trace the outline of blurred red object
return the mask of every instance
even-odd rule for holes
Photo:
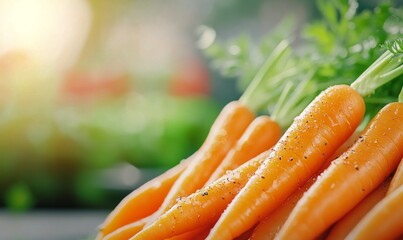
[[[210,95],[211,90],[210,81],[210,76],[208,71],[206,67],[200,60],[196,59],[192,59],[181,66],[175,73],[169,83],[169,94],[176,96],[206,96]]]
[[[130,92],[130,85],[129,76],[125,74],[120,74],[85,72],[69,72],[63,82],[61,88],[61,96],[63,100],[70,101],[85,101],[97,99],[114,98],[120,97],[125,95]]]

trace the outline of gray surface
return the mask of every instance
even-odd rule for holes
[[[58,210],[52,211],[37,211],[19,214],[11,213],[0,209],[0,240],[71,240],[94,239],[97,227],[104,220],[108,213],[107,211],[88,211],[66,210],[62,211]]]

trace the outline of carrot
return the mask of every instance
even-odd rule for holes
[[[208,234],[210,230],[211,226],[210,227],[206,227],[204,226],[184,233],[176,236],[165,239],[166,240],[204,240],[205,238]]]
[[[229,205],[211,231],[207,239],[232,239],[238,236],[261,220],[282,203],[289,195],[310,178],[320,167],[324,160],[330,157],[339,146],[350,136],[361,121],[365,107],[363,99],[357,92],[347,85],[338,85],[329,88],[316,97],[295,121],[275,146],[270,155],[259,168],[240,192]]]
[[[400,163],[393,177],[388,190],[387,195],[391,194],[394,190],[402,185],[403,185],[403,158],[402,160],[401,158]]]
[[[232,171],[227,172],[223,177],[195,192],[187,197],[182,198],[169,210],[149,226],[145,228],[132,238],[132,240],[145,239],[164,239],[184,233],[203,226],[208,226],[214,224],[226,207],[232,200],[239,191],[246,183],[270,152],[266,151]]]
[[[256,156],[264,151],[269,149],[277,142],[281,135],[281,129],[279,125],[273,120],[269,117],[264,115],[256,118],[248,127],[242,136],[235,145],[226,156],[219,166],[216,169],[209,179],[206,184],[208,184],[214,181],[223,175],[224,175],[227,170],[232,170],[243,164],[246,161]]]
[[[142,230],[145,225],[150,217],[150,216],[144,218],[131,223],[121,227],[102,238],[102,239],[107,240],[125,240],[129,239]],[[212,226],[208,227],[203,226],[176,236],[166,239],[167,240],[181,240],[190,239],[194,240],[199,239],[203,239],[207,236],[209,231]]]
[[[396,171],[393,176],[392,181],[388,179],[380,186],[375,190],[356,206],[345,216],[334,225],[327,238],[329,240],[344,239],[349,233],[366,214],[380,201],[387,195],[391,194],[397,188],[402,185],[403,179],[403,161],[401,160],[399,165]]]
[[[386,179],[397,166],[403,154],[403,103],[392,103],[385,106],[371,121],[367,126],[359,140],[350,149],[337,159],[333,163],[312,186],[299,201],[287,220],[278,234],[278,239],[292,239],[296,238],[307,239],[311,239],[323,232],[361,201],[367,195]]]
[[[252,235],[252,234],[254,231],[256,227],[256,225],[254,226],[241,234],[241,235],[235,238],[235,240],[247,240],[251,239]]]
[[[203,186],[209,178],[215,169],[220,163],[242,134],[255,117],[253,113],[249,110],[247,106],[238,101],[234,101],[227,104],[220,113],[213,125],[205,141],[195,156],[192,162],[176,181],[169,192],[161,206],[146,225],[150,225],[155,219],[166,211],[175,204],[177,198],[187,196]]]
[[[326,239],[328,240],[332,240],[345,239],[346,237],[362,218],[380,201],[385,197],[391,179],[388,179],[373,191],[358,204],[349,212],[333,226],[331,230]]]
[[[389,195],[388,195],[383,199],[369,212],[365,216],[357,225],[346,238],[349,240],[354,239],[358,240],[363,239],[400,239],[403,235],[403,209],[402,205],[403,201],[403,186],[400,186]]]
[[[289,214],[292,210],[299,199],[307,189],[305,185],[300,188],[295,192],[278,208],[267,216],[261,221],[258,224],[252,234],[250,239],[253,240],[274,239],[274,237],[286,220]]]
[[[133,236],[137,233],[143,228],[146,223],[148,219],[148,217],[141,219],[131,223],[123,226],[105,236],[103,239],[106,240],[126,240]]]
[[[345,143],[337,149],[335,153],[324,162],[321,167],[303,186],[298,188],[292,195],[288,197],[286,201],[281,204],[280,206],[267,216],[260,222],[258,224],[254,230],[250,238],[251,240],[274,239],[275,236],[288,217],[295,205],[302,196],[306,190],[308,190],[312,184],[316,181],[317,177],[329,166],[331,162],[348,149],[354,142],[358,137],[360,131],[356,131]]]
[[[168,193],[170,189],[179,176],[186,168],[189,164],[189,162],[192,157],[190,157],[168,171],[144,184],[140,187],[133,191],[122,200],[113,211],[112,211],[101,225],[98,234],[97,239],[101,239],[106,235],[123,226],[141,219],[156,211],[162,203],[165,197]]]

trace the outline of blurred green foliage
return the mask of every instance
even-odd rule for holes
[[[8,208],[14,211],[23,211],[31,208],[34,204],[34,199],[30,189],[25,184],[21,183],[17,183],[8,188],[4,195],[5,197],[5,201]]]
[[[157,90],[141,92],[132,86],[134,80],[130,80],[123,93],[116,95],[95,95],[95,90],[80,92],[76,89],[65,91],[61,77],[40,68],[28,60],[23,60],[18,67],[3,72],[3,78],[8,80],[4,87],[7,98],[0,101],[0,141],[0,197],[0,204],[10,208],[23,210],[32,207],[105,207],[117,204],[99,200],[108,198],[108,193],[102,186],[93,184],[99,182],[98,172],[104,169],[112,168],[120,163],[128,163],[140,168],[149,168],[168,169],[193,153],[202,143],[219,110],[218,105],[207,95],[176,96],[170,93],[165,85]],[[72,99],[66,98],[65,94],[71,94]],[[123,191],[117,193],[121,199]],[[82,79],[80,83],[90,80]]]
[[[96,198],[103,194],[99,185],[97,189],[90,185],[97,170],[109,168],[121,162],[127,162],[141,168],[152,168],[167,169],[193,153],[201,144],[218,112],[218,108],[213,100],[203,97],[182,98],[165,95],[149,97],[141,100],[114,99],[91,107],[58,107],[49,118],[43,117],[40,121],[31,116],[24,119],[20,115],[7,122],[3,122],[0,126],[0,139],[2,139],[0,146],[0,195],[5,196],[4,203],[11,208],[20,208],[33,207],[31,199],[38,199],[38,206],[56,207],[74,205],[80,205],[76,200],[92,198],[92,206],[96,206]],[[40,136],[32,136],[36,139],[32,142],[29,136],[31,131],[37,131]],[[20,181],[23,185],[13,185]]]

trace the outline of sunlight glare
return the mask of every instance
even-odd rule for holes
[[[41,63],[48,65],[57,69],[63,69],[72,65],[77,58],[80,52],[88,33],[90,22],[91,13],[88,3],[83,0],[0,0],[0,56],[11,51],[24,51]]]

